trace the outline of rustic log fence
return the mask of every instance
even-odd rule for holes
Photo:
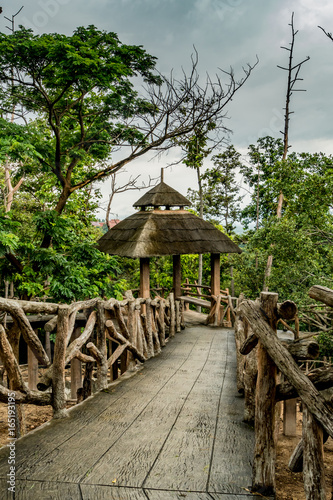
[[[204,308],[209,310],[208,316],[205,324],[211,324],[214,326],[232,327],[234,321],[236,316],[234,311],[233,302],[236,298],[230,296],[229,289],[221,290],[218,295],[211,295],[211,286],[200,285],[196,282],[193,284],[190,283],[188,277],[181,286],[181,290],[183,294],[180,298],[184,303],[185,310],[189,310],[190,303],[200,308]]]
[[[6,315],[0,327],[0,355],[7,378],[7,387],[0,383],[0,401],[7,403],[9,390],[15,393],[15,400],[17,404],[51,405],[53,409],[53,418],[66,417],[66,377],[71,376],[71,397],[79,402],[91,395],[93,391],[99,391],[108,387],[108,382],[118,378],[119,374],[134,368],[137,363],[142,363],[148,359],[159,354],[169,337],[173,337],[183,326],[183,313],[181,301],[175,300],[172,293],[165,299],[160,297],[150,298],[133,298],[132,292],[127,292],[125,301],[118,301],[114,299],[104,300],[97,298],[68,305],[7,299],[0,298],[0,315]],[[19,363],[18,338],[21,334],[28,348],[28,383],[24,379]],[[43,345],[33,325],[43,325],[43,329],[46,333],[45,342],[49,343],[49,334],[56,331],[53,360],[49,346]],[[37,381],[38,371],[43,372]],[[82,382],[82,371],[84,367],[84,377]],[[66,369],[70,364],[70,374]],[[7,327],[3,326],[6,319]]]
[[[326,500],[325,485],[323,443],[329,436],[333,437],[333,420],[331,395],[328,399],[320,391],[333,387],[333,368],[327,365],[306,374],[298,366],[297,361],[316,359],[319,352],[318,344],[312,339],[302,338],[291,341],[280,340],[277,336],[277,324],[279,319],[288,321],[297,316],[297,309],[295,304],[289,301],[279,304],[277,294],[264,292],[255,302],[246,299],[241,295],[238,301],[235,325],[235,337],[237,349],[237,386],[239,391],[245,393],[245,406],[244,421],[254,421],[255,429],[255,445],[253,465],[252,491],[265,495],[275,495],[275,467],[277,432],[277,426],[280,410],[278,405],[279,401],[288,401],[297,397],[301,399],[303,410],[303,436],[289,463],[289,467],[295,472],[303,469],[304,487],[307,500]],[[310,294],[315,292],[312,287]]]

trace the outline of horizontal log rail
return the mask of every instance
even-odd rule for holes
[[[304,487],[307,500],[325,500],[323,448],[323,435],[333,436],[333,408],[330,400],[321,395],[320,391],[333,386],[333,374],[332,367],[326,366],[305,374],[298,365],[296,361],[317,359],[319,351],[318,344],[312,339],[296,339],[292,341],[280,340],[277,335],[277,325],[279,320],[298,318],[296,305],[288,301],[278,305],[278,294],[263,292],[255,302],[239,297],[235,325],[235,338],[237,349],[237,387],[245,396],[245,405],[244,420],[255,422],[255,447],[254,454],[252,491],[265,495],[275,495],[276,421],[275,406],[277,402],[299,397],[303,404],[303,437],[302,444],[297,451],[298,465],[300,450],[302,452]],[[325,304],[330,303],[333,291],[320,287],[319,291],[311,292],[313,297],[316,293]],[[282,373],[283,379],[280,384],[277,384],[277,369]]]
[[[119,301],[113,298],[106,300],[98,298],[65,305],[22,301],[10,299],[0,299],[0,314],[4,312],[12,317],[13,321],[6,326],[0,323],[0,357],[3,363],[10,389],[0,384],[0,401],[7,403],[9,392],[14,392],[17,404],[52,405],[54,418],[66,417],[66,400],[83,400],[95,390],[102,390],[106,388],[109,380],[113,380],[128,369],[132,369],[136,363],[143,363],[149,358],[157,355],[166,344],[167,340],[181,330],[183,312],[181,301],[175,300],[172,292],[167,298],[157,297],[153,299],[133,298],[132,293],[126,293],[126,299]],[[32,358],[35,372],[42,372],[32,388],[24,379],[18,360],[18,352],[15,347],[21,334],[34,355],[28,358],[28,373]],[[53,360],[48,356],[36,330],[31,325],[28,312],[32,314],[32,321],[44,325],[44,333],[56,332]],[[65,379],[70,370],[72,388],[70,397],[66,396]]]
[[[220,326],[231,327],[235,316],[232,301],[235,297],[230,297],[228,288],[227,290],[220,290],[219,296],[211,295],[211,287],[207,285],[199,285],[196,281],[194,284],[190,283],[188,277],[186,280],[181,286],[181,290],[183,294],[180,298],[184,303],[184,309],[189,311],[189,304],[196,305],[200,313],[202,308],[210,309],[207,317],[206,324],[210,324],[214,326]],[[202,293],[202,289],[207,291],[209,293]]]

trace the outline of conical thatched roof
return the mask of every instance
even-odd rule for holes
[[[142,210],[132,215],[119,223],[106,233],[98,242],[99,250],[110,254],[135,258],[139,258],[168,255],[211,253],[241,253],[241,249],[225,235],[208,222],[185,210],[162,210],[146,211]]]
[[[136,207],[157,207],[161,206],[168,207],[180,207],[191,206],[191,202],[181,194],[177,191],[162,181],[158,185],[154,187],[142,196],[133,206]]]

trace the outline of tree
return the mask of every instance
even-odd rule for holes
[[[200,216],[211,221],[217,225],[221,223],[227,233],[231,234],[235,228],[234,224],[239,220],[241,211],[239,204],[242,198],[239,194],[239,187],[235,179],[237,170],[241,168],[240,155],[233,146],[229,146],[225,151],[212,157],[213,166],[208,168],[200,177],[199,190],[197,191],[190,189],[188,191],[188,197],[193,203],[197,211],[200,211]],[[230,266],[231,285],[232,295],[234,294],[233,267],[232,262]]]
[[[177,141],[177,145],[181,146],[186,155],[183,161],[185,165],[196,170],[198,185],[198,197],[199,195],[198,209],[199,217],[203,218],[204,210],[202,179],[202,175],[201,170],[203,166],[204,159],[208,157],[211,152],[212,148],[208,148],[207,146],[209,131],[215,129],[215,124],[208,122],[205,127],[197,127],[194,131],[194,135],[187,139],[183,138]],[[203,273],[203,255],[199,253],[198,260],[198,277],[197,282],[199,286],[202,285]],[[197,305],[197,311],[201,313],[201,307]]]
[[[258,140],[258,147],[251,147],[252,162],[260,165],[260,183],[259,187],[260,203],[260,225],[257,231],[251,231],[244,235],[245,250],[239,259],[235,278],[240,291],[255,297],[260,291],[260,280],[264,279],[265,269],[265,261],[272,254],[275,263],[267,284],[285,298],[293,298],[298,301],[304,300],[305,290],[316,283],[331,287],[333,274],[332,261],[332,235],[333,219],[332,213],[333,203],[333,157],[318,153],[290,153],[286,160],[282,160],[282,141],[269,138]],[[244,211],[248,222],[256,220],[256,195],[254,191],[250,205]],[[281,190],[285,194],[281,220],[277,218],[275,211],[277,195]],[[245,166],[248,183],[256,184],[256,172]],[[257,254],[258,258],[258,267],[254,273],[252,269]]]
[[[204,200],[205,200],[204,207],[205,216],[222,225],[228,234],[232,234],[235,229],[235,223],[240,220],[240,203],[244,197],[239,194],[240,189],[235,177],[242,167],[242,163],[240,160],[241,154],[236,151],[233,145],[229,145],[225,151],[212,157],[213,167],[207,169],[202,177],[203,182]]]
[[[287,67],[277,66],[280,68],[288,72],[286,100],[283,138],[284,146],[283,151],[282,162],[286,161],[289,147],[289,124],[291,111],[290,110],[290,104],[292,93],[295,91],[305,91],[303,90],[294,88],[296,83],[302,79],[299,76],[300,69],[303,64],[310,59],[308,55],[301,63],[294,64],[293,57],[295,38],[298,32],[294,28],[294,13],[292,13],[290,27],[291,25],[291,40],[290,47],[281,47],[289,52],[289,62]],[[268,291],[267,281],[269,278],[271,272],[273,255],[268,257],[263,290]],[[282,217],[283,192],[281,189],[279,195],[276,213],[278,219]]]
[[[140,177],[140,174],[134,177],[130,176],[124,184],[120,185],[117,184],[117,173],[112,173],[110,176],[111,184],[110,188],[111,188],[107,205],[105,219],[106,225],[108,229],[111,229],[110,219],[112,203],[116,194],[118,194],[132,190],[139,190],[146,189],[152,186],[156,185],[157,179],[149,177],[147,184],[143,181],[139,185],[138,181]]]
[[[229,81],[225,88],[220,80],[211,83],[210,78],[202,88],[197,71],[197,59],[193,60],[192,71],[178,80],[165,78],[155,72],[156,59],[145,52],[142,47],[122,44],[116,34],[98,30],[93,26],[77,28],[73,35],[51,34],[33,35],[32,31],[22,27],[10,35],[0,34],[0,91],[1,111],[5,113],[17,106],[22,107],[22,112],[14,111],[17,117],[35,116],[44,120],[46,141],[38,144],[40,168],[54,175],[60,188],[60,194],[55,207],[56,214],[61,214],[72,193],[117,171],[131,161],[151,151],[171,148],[176,137],[193,134],[196,127],[214,121],[216,125],[216,131],[225,131],[223,121],[226,106],[250,75],[254,66],[248,65],[243,78],[237,81],[232,71],[228,72]],[[134,82],[135,77],[145,83],[146,90],[141,96],[136,89]],[[46,248],[52,243],[47,227],[41,246]],[[122,153],[120,160],[112,162],[112,153],[120,149]]]

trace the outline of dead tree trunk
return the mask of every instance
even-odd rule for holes
[[[295,64],[293,61],[293,54],[296,35],[298,31],[295,31],[293,22],[294,14],[293,12],[292,14],[290,26],[291,26],[291,40],[290,47],[281,47],[289,52],[289,58],[288,67],[277,66],[280,68],[288,72],[287,86],[285,110],[283,138],[284,138],[284,149],[282,159],[283,163],[286,160],[289,146],[289,124],[291,112],[290,109],[290,102],[293,91],[299,91],[302,89],[294,89],[296,82],[300,81],[299,74],[301,67],[310,57],[305,58],[302,62]],[[269,255],[266,266],[264,284],[264,291],[268,291],[268,282],[271,272],[273,260],[273,255]],[[282,188],[279,193],[276,216],[280,220],[282,216],[282,207],[284,198]]]

